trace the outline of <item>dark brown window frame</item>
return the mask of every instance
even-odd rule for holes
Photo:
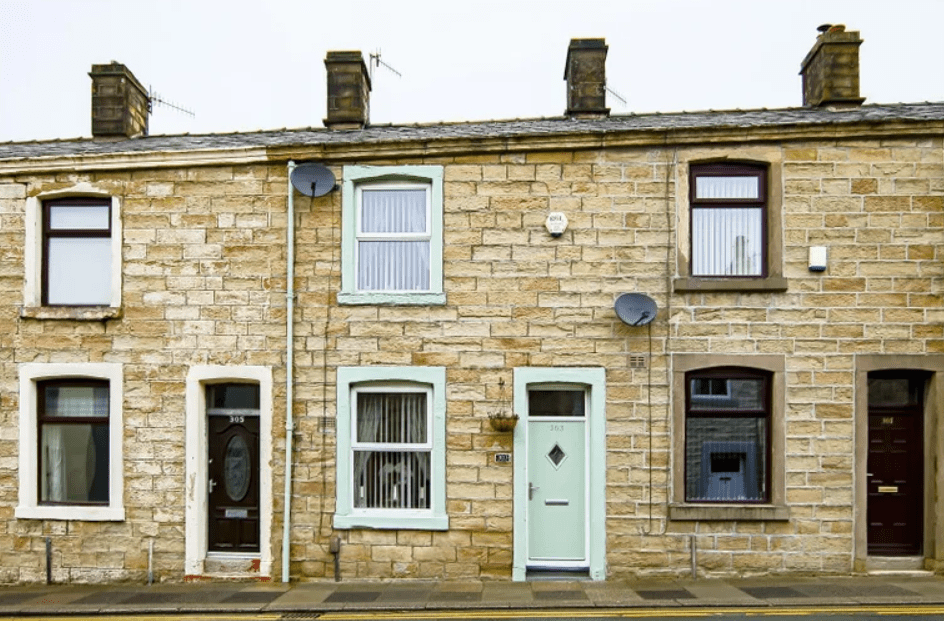
[[[746,367],[722,366],[689,371],[684,375],[685,391],[684,422],[685,426],[684,434],[687,439],[687,421],[692,418],[765,418],[764,457],[765,461],[764,480],[764,488],[762,498],[755,500],[739,500],[735,502],[728,500],[694,500],[688,498],[687,489],[683,489],[684,502],[693,505],[732,504],[747,505],[764,505],[771,502],[772,492],[772,428],[773,424],[772,405],[772,374],[768,371]],[[703,410],[693,409],[691,401],[691,383],[697,379],[763,379],[763,408],[759,410],[727,410],[719,409]],[[687,481],[688,456],[687,448],[682,456],[683,464],[683,473],[682,482]]]
[[[692,277],[706,279],[727,278],[743,280],[748,279],[763,279],[769,276],[769,246],[768,215],[767,211],[769,207],[767,178],[769,169],[769,165],[746,162],[725,162],[723,163],[704,163],[691,165],[689,171],[689,209],[692,215],[696,209],[729,208],[749,207],[761,209],[762,241],[761,273],[746,275],[695,274],[692,269]],[[696,179],[705,177],[749,177],[758,179],[758,199],[714,199],[696,198]],[[694,217],[689,217],[689,228],[690,261],[693,265],[695,250]]]
[[[41,306],[74,307],[90,305],[78,304],[59,304],[51,305],[48,300],[49,286],[49,272],[50,238],[59,238],[111,239],[113,234],[112,218],[113,218],[111,199],[85,198],[61,198],[42,201],[42,243],[41,286]],[[52,229],[51,224],[51,208],[59,206],[85,206],[106,207],[108,211],[108,229]]]
[[[74,501],[66,502],[42,500],[42,478],[43,474],[42,459],[43,424],[74,425],[104,425],[108,433],[109,451],[106,473],[110,482],[112,466],[111,462],[110,447],[112,441],[109,416],[97,417],[46,416],[46,387],[82,387],[105,388],[108,392],[108,406],[110,410],[111,394],[109,381],[83,378],[58,378],[47,380],[43,380],[36,383],[36,400],[37,450],[37,504],[41,506],[110,506],[110,498],[100,501],[78,502]]]

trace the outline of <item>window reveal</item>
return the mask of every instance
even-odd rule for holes
[[[40,438],[39,497],[40,503],[108,504],[109,498],[109,388],[107,382],[62,380],[42,382],[39,386],[37,418]]]
[[[723,369],[711,372],[691,373],[687,379],[687,402],[685,440],[685,501],[690,502],[765,502],[769,500],[768,448],[769,444],[769,380],[767,376],[745,370]]]

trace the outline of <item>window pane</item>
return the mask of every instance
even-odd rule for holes
[[[708,176],[696,176],[695,195],[696,199],[759,199],[759,178],[755,176],[718,177]]]
[[[207,386],[207,409],[247,409],[258,410],[260,406],[260,399],[259,386],[255,384],[219,384]]]
[[[921,387],[921,382],[912,381],[907,378],[868,378],[868,406],[900,406],[913,405],[920,402],[919,391]]]
[[[363,241],[358,243],[358,289],[364,291],[422,291],[429,290],[430,256],[430,245],[428,241]]]
[[[50,228],[54,230],[110,230],[110,210],[109,206],[76,205],[72,206],[57,205],[49,207]]]
[[[767,434],[765,418],[730,418],[720,417],[686,419],[686,501],[766,501],[766,442]]]
[[[359,508],[428,509],[430,505],[430,454],[426,452],[404,452],[354,451],[354,507]]]
[[[56,425],[48,424],[41,427],[41,464],[40,501],[48,502],[107,503],[109,482],[108,451],[109,440],[107,424],[88,425],[84,424]]]
[[[583,417],[585,413],[585,392],[576,390],[532,390],[528,392],[529,408],[528,414],[530,417],[539,416],[554,416]]]
[[[700,411],[760,411],[765,409],[765,396],[764,392],[765,380],[761,378],[740,378],[736,379],[718,378],[692,378],[690,382],[690,409]]]
[[[696,208],[692,208],[692,271],[694,276],[758,276],[763,274],[762,260],[763,256],[763,209],[759,207],[743,208]]]
[[[364,189],[362,195],[360,232],[371,233],[427,233],[426,189],[390,189],[376,190]]]
[[[422,444],[427,442],[427,393],[381,393],[359,392],[357,396],[356,442],[408,444]]]
[[[66,238],[54,237],[49,239],[48,250],[47,300],[49,304],[56,305],[68,304],[75,305],[108,305],[111,300],[111,272],[112,258],[110,238]]]
[[[44,415],[48,417],[109,417],[109,390],[107,386],[47,386],[44,393],[45,405]]]

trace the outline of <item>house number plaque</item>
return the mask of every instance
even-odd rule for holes
[[[504,464],[511,463],[511,453],[496,453],[494,459],[495,457],[495,463],[499,463]]]

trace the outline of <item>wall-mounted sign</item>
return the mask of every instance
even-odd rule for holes
[[[495,463],[511,463],[511,453],[495,453]]]
[[[565,214],[561,212],[553,212],[548,215],[545,224],[548,231],[553,237],[559,237],[566,231],[568,224],[568,220]]]

